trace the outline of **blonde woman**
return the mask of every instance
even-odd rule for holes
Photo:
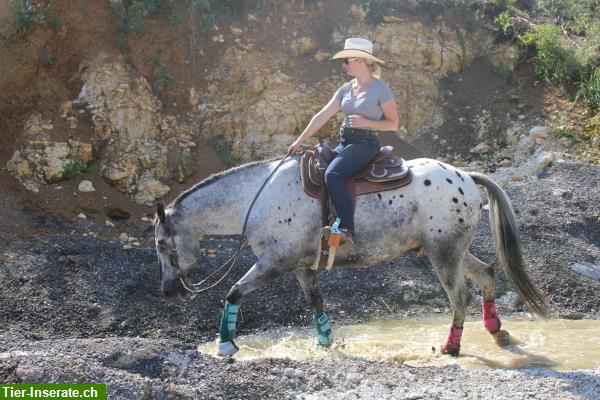
[[[372,43],[368,39],[350,38],[345,41],[344,49],[334,55],[332,59],[341,59],[343,68],[353,79],[341,86],[326,105],[314,116],[300,136],[289,146],[288,154],[294,154],[302,143],[309,138],[323,126],[341,109],[346,115],[340,131],[340,142],[334,150],[334,158],[325,173],[325,179],[337,215],[341,221],[339,228],[349,236],[354,235],[354,212],[351,198],[345,186],[347,180],[367,165],[380,152],[379,131],[395,131],[398,127],[398,118],[393,93],[387,84],[380,80],[382,60],[374,56]]]

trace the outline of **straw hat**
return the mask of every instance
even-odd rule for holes
[[[372,42],[366,39],[358,38],[348,38],[345,42],[344,49],[336,53],[331,59],[356,58],[362,58],[371,60],[379,63],[384,64],[385,62],[380,59],[372,55],[373,50],[373,46]]]

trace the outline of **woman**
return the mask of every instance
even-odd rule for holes
[[[395,101],[391,90],[380,78],[383,61],[372,55],[372,44],[369,40],[357,38],[348,38],[345,43],[344,49],[334,55],[331,59],[343,59],[342,67],[353,79],[340,87],[327,104],[318,113],[313,116],[309,124],[295,142],[289,146],[288,154],[294,154],[302,143],[316,132],[341,109],[346,116],[340,131],[340,142],[334,150],[334,158],[325,173],[325,180],[340,223],[339,228],[349,236],[354,235],[354,212],[351,198],[345,186],[345,181],[361,170],[379,153],[380,145],[378,138],[378,131],[395,131],[399,127]]]

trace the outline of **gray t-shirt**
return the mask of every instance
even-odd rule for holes
[[[344,84],[336,91],[335,96],[341,103],[341,108],[346,116],[341,127],[349,127],[347,116],[353,114],[358,114],[370,120],[381,120],[383,113],[381,104],[394,98],[391,90],[387,84],[378,79],[374,78],[372,83],[365,92],[360,94],[357,98],[352,98],[352,86],[354,79]]]

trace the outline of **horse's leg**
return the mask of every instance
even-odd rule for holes
[[[499,345],[503,345],[508,344],[508,332],[500,330],[501,326],[501,321],[496,311],[495,296],[495,283],[493,267],[483,262],[468,252],[463,261],[463,267],[465,275],[469,278],[481,289],[483,298],[482,305],[482,315],[485,328],[492,334]]]
[[[458,356],[460,348],[460,343],[463,331],[463,327],[465,316],[465,305],[468,298],[468,291],[464,279],[462,268],[462,255],[457,254],[457,252],[452,251],[450,252],[440,252],[432,256],[430,252],[427,253],[438,277],[450,301],[453,312],[453,319],[448,336],[442,346],[441,351],[444,354],[448,354],[454,356]]]
[[[237,334],[236,326],[237,322],[237,316],[242,299],[251,292],[265,285],[275,278],[290,270],[285,265],[282,259],[276,260],[279,262],[272,262],[270,257],[262,257],[257,262],[230,290],[227,295],[224,309],[220,324],[219,335],[218,356],[229,356],[235,354],[239,349],[235,344],[233,340]]]
[[[320,290],[319,282],[316,271],[309,269],[295,269],[294,273],[299,284],[303,290],[309,306],[313,315],[313,321],[318,335],[316,343],[318,346],[329,347],[333,344],[333,336],[329,319],[327,315],[323,310],[323,302]]]
[[[495,286],[494,271],[491,266],[483,262],[468,252],[463,261],[463,267],[465,275],[469,278],[481,289],[483,298],[482,306],[484,325],[487,330],[492,334],[499,332],[501,323],[496,311],[494,296],[495,296]]]

